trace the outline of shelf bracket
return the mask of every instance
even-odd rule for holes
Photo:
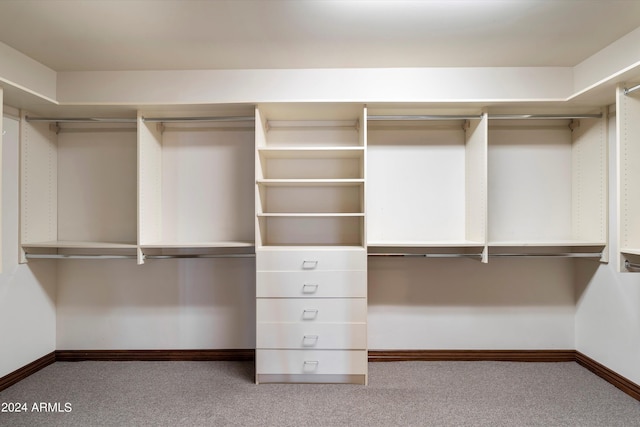
[[[462,130],[466,132],[470,127],[470,121],[467,119],[462,122]]]
[[[163,134],[165,130],[166,129],[164,124],[162,122],[158,122],[156,125],[156,130],[162,134]]]
[[[56,135],[60,133],[61,129],[57,122],[55,122],[49,124],[49,129],[51,132],[55,132]]]
[[[573,131],[578,128],[580,127],[580,120],[576,119],[572,119],[569,123],[569,125],[568,125],[570,130]]]

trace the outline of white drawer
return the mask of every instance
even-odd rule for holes
[[[367,294],[367,271],[298,271],[294,272],[257,272],[256,293],[257,297],[285,297],[289,298],[302,297],[306,298],[339,297],[353,298],[358,297],[365,298]]]
[[[311,271],[334,270],[367,270],[367,253],[365,248],[351,249],[328,249],[324,250],[318,249],[306,249],[302,248],[293,250],[267,249],[258,250],[256,254],[256,265],[257,271]]]
[[[361,350],[256,350],[256,371],[257,375],[266,374],[319,374],[365,375],[367,371],[367,351]]]
[[[263,349],[356,349],[365,350],[367,346],[367,326],[363,323],[328,323],[305,322],[301,323],[257,323],[257,335],[256,347]]]
[[[344,299],[340,298],[326,299],[315,298],[305,299],[273,299],[257,298],[256,303],[256,322],[303,322],[310,323],[315,322],[322,323],[329,322],[358,323],[367,323],[367,301],[363,298]]]

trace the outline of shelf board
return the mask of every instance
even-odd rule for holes
[[[640,249],[622,248],[621,247],[620,251],[622,254],[631,255],[635,255],[640,256]]]
[[[359,245],[344,245],[328,244],[324,245],[320,244],[311,244],[307,245],[295,244],[282,244],[272,245],[267,244],[256,247],[256,250],[266,251],[264,250],[273,251],[307,250],[326,251],[342,250],[340,251],[366,251],[366,247]]]
[[[271,186],[356,186],[364,184],[364,179],[261,179],[256,181],[258,185]]]
[[[355,217],[364,217],[364,213],[259,213],[257,217],[284,217],[282,218],[291,217],[318,218],[332,218]]]
[[[230,241],[188,242],[162,241],[146,244],[142,244],[141,249],[160,249],[165,248],[178,249],[201,248],[250,248],[255,245],[253,241]]]
[[[361,158],[364,154],[364,146],[326,147],[278,147],[268,147],[258,148],[259,153],[265,158],[291,159],[337,158]]]
[[[45,242],[25,243],[21,244],[23,248],[50,248],[73,249],[136,249],[137,245],[134,243],[117,243],[93,241],[47,241]]]

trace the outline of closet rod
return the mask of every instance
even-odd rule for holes
[[[135,259],[138,257],[134,255],[75,255],[53,254],[30,254],[25,254],[26,258],[35,259]]]
[[[489,257],[547,257],[570,258],[599,258],[603,255],[600,253],[589,252],[585,253],[501,253],[493,254],[489,253]]]
[[[368,121],[426,121],[449,120],[460,120],[481,119],[483,115],[371,115],[366,117]]]
[[[96,118],[92,117],[84,118],[62,118],[40,117],[34,117],[26,116],[25,118],[27,122],[44,122],[67,123],[136,123],[138,119],[134,118]]]
[[[629,260],[625,260],[625,268],[632,270],[640,270],[640,264],[630,262]]]
[[[142,121],[147,122],[165,122],[163,123],[176,122],[190,123],[201,122],[235,122],[254,121],[256,117],[252,116],[221,116],[217,117],[163,117],[165,118],[157,117],[142,117]]]
[[[629,88],[624,88],[624,95],[628,95],[633,92],[640,89],[640,84],[639,84]]]
[[[144,259],[176,259],[199,258],[255,258],[256,255],[252,253],[248,254],[202,254],[192,255],[188,254],[176,255],[143,255]]]
[[[596,114],[489,114],[488,117],[490,119],[499,119],[503,120],[518,119],[578,119],[597,118],[602,118],[602,113],[598,113]]]
[[[483,256],[480,254],[471,254],[449,253],[368,253],[368,256],[393,257],[412,257],[435,258],[457,258],[466,257],[479,258]]]

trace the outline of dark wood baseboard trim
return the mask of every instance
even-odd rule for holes
[[[615,372],[578,351],[575,351],[575,361],[579,364],[592,372],[629,395],[634,398],[640,401],[640,386]]]
[[[66,362],[91,361],[250,361],[255,359],[255,351],[252,349],[224,349],[220,350],[57,350],[55,353],[55,360]]]
[[[56,361],[55,352],[52,352],[32,362],[1,378],[0,379],[0,391],[1,391],[22,380]]]
[[[369,362],[376,362],[399,361],[502,361],[525,362],[571,362],[575,361],[575,350],[369,350]]]

